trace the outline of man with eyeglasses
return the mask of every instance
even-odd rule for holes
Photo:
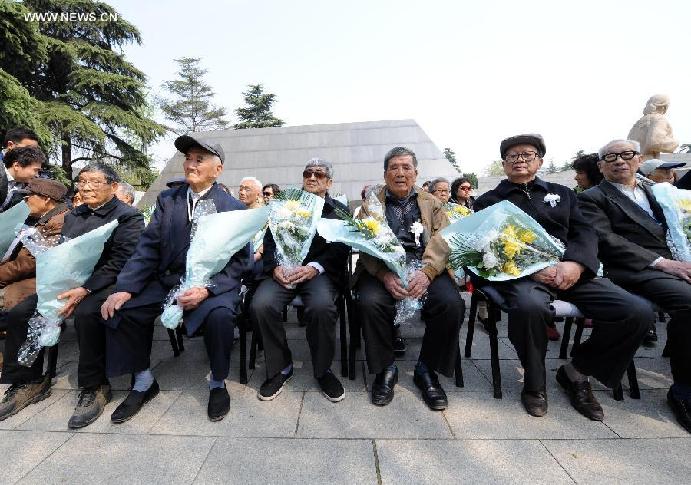
[[[602,421],[604,414],[592,391],[588,376],[592,376],[611,389],[617,386],[639,346],[653,316],[650,305],[603,278],[596,277],[599,267],[597,237],[593,228],[580,212],[575,193],[565,186],[544,181],[536,176],[546,151],[544,140],[540,135],[527,134],[510,137],[501,142],[500,151],[506,178],[494,189],[480,196],[475,203],[476,212],[507,199],[532,217],[550,234],[561,241],[565,248],[561,261],[530,276],[515,280],[490,283],[504,298],[508,313],[508,335],[524,367],[524,385],[520,399],[530,415],[540,417],[548,412],[545,359],[548,341],[546,326],[554,317],[549,303],[556,299],[572,302],[587,318],[594,319],[591,337],[573,351],[571,362],[559,368],[555,378],[567,393],[574,408],[589,419]]]
[[[582,211],[588,221],[594,228],[599,238],[600,258],[604,265],[605,274],[613,281],[624,288],[653,302],[670,315],[667,339],[673,382],[667,396],[668,402],[678,421],[687,431],[691,432],[691,263],[676,260],[667,243],[667,221],[648,184],[644,183],[635,176],[642,161],[638,142],[629,140],[614,140],[601,148],[599,166],[604,178],[600,184],[585,191],[579,195],[579,203]]]
[[[450,190],[449,181],[441,176],[430,181],[429,188],[428,187],[429,192],[437,198],[442,204],[446,204],[450,198]]]
[[[95,421],[101,414],[112,396],[106,370],[106,342],[114,336],[104,325],[100,315],[100,307],[112,290],[118,274],[127,260],[131,257],[144,226],[143,216],[140,212],[115,197],[120,176],[109,166],[99,162],[93,162],[81,169],[78,175],[77,185],[85,203],[66,214],[61,232],[62,236],[73,239],[117,219],[118,225],[105,244],[100,258],[91,275],[82,286],[66,291],[57,297],[65,303],[60,313],[65,318],[74,317],[79,352],[77,379],[80,392],[74,412],[67,425],[72,429],[85,427]],[[51,376],[43,376],[43,350],[30,368],[20,365],[17,360],[19,348],[26,338],[29,320],[35,312],[38,297],[33,294],[14,307],[8,314],[8,332],[4,367],[1,382],[11,384],[0,404],[0,420],[7,418],[30,404],[41,401],[50,395]]]
[[[194,133],[178,137],[174,142],[176,149],[185,155],[183,165],[185,184],[159,193],[152,217],[134,253],[119,275],[113,292],[101,307],[101,314],[108,329],[108,335],[121,335],[120,339],[111,339],[108,343],[108,376],[133,375],[133,385],[127,396],[112,413],[110,421],[118,425],[132,418],[159,393],[159,385],[152,372],[150,358],[155,322],[170,294],[180,283],[186,272],[187,254],[197,218],[209,212],[225,212],[245,209],[244,205],[225,191],[216,181],[223,171],[225,157],[223,147]],[[249,244],[231,257],[222,270],[211,277],[208,285],[195,286],[176,296],[176,303],[183,308],[183,326],[189,338],[203,333],[203,340],[211,371],[208,383],[209,395],[207,406],[207,416],[210,421],[220,421],[229,413],[230,399],[225,383],[229,373],[231,352],[236,314],[240,298],[241,277],[249,265]]]
[[[304,318],[307,340],[312,358],[313,374],[324,396],[331,402],[339,402],[345,397],[343,386],[331,370],[335,349],[336,325],[338,314],[335,303],[338,293],[344,290],[344,279],[349,248],[341,243],[327,243],[318,233],[314,236],[309,251],[301,266],[289,273],[276,261],[276,246],[270,230],[264,236],[263,278],[252,300],[251,312],[259,328],[263,340],[266,366],[266,379],[257,393],[258,400],[267,401],[275,399],[282,391],[286,382],[293,376],[293,361],[281,315],[283,308],[299,295],[304,305]],[[303,190],[325,199],[322,214],[322,218],[339,219],[339,212],[347,214],[348,208],[328,195],[333,182],[333,169],[331,163],[323,159],[315,158],[308,161],[303,172]]]

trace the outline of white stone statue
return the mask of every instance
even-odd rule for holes
[[[671,126],[665,117],[669,104],[669,100],[668,96],[659,94],[651,97],[647,102],[643,112],[644,116],[639,119],[633,126],[629,132],[628,139],[635,140],[639,142],[641,146],[641,153],[644,159],[658,158],[660,153],[672,153],[678,146],[678,142],[674,138]]]

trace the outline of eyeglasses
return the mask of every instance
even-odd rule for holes
[[[459,190],[468,191],[472,190],[472,186],[459,186]]]
[[[304,170],[303,173],[303,177],[304,179],[308,179],[312,177],[313,176],[318,180],[322,180],[326,178],[327,176],[326,172],[311,170]]]
[[[526,162],[530,162],[536,159],[537,153],[535,152],[522,152],[524,153],[512,154],[506,156],[505,161],[512,164],[517,162],[521,158]]]
[[[632,150],[628,150],[620,153],[609,153],[603,156],[602,160],[608,163],[616,162],[617,158],[621,158],[622,160],[627,161],[632,160],[639,152]]]
[[[109,184],[109,182],[105,181],[101,181],[95,180],[97,181],[89,180],[79,180],[76,184],[76,186],[80,189],[82,189],[88,185],[92,188],[97,189]]]

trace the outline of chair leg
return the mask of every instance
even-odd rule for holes
[[[565,321],[562,339],[560,347],[560,351],[559,358],[562,359],[566,359],[568,352],[568,346],[570,341],[571,335],[571,328],[573,324],[574,318],[572,317],[566,317]]]
[[[258,329],[254,328],[252,335],[250,346],[250,351],[248,368],[253,370],[255,368],[257,348],[258,346]]]
[[[574,342],[571,351],[571,356],[573,356],[573,353],[578,346],[580,345],[584,328],[585,320],[584,318],[575,318],[576,327],[576,331],[574,335]]]
[[[468,328],[466,337],[465,350],[465,358],[471,358],[472,352],[472,345],[474,334],[475,321],[477,316],[477,309],[479,298],[474,292],[471,296],[471,302],[468,323]]]
[[[348,310],[349,314],[348,323],[349,338],[348,359],[349,368],[348,369],[348,375],[350,380],[356,380],[356,357],[357,349],[361,347],[360,334],[361,333],[358,315],[358,311],[352,299]]]
[[[613,388],[613,396],[614,400],[619,401],[623,401],[624,399],[623,392],[623,388],[621,383],[618,383],[616,387]]]
[[[180,353],[180,350],[179,350],[177,338],[174,330],[170,329],[167,329],[167,332],[171,346],[173,351],[174,357],[179,357]]]
[[[460,341],[459,343],[458,350],[455,365],[455,383],[456,387],[463,388],[464,386],[464,381],[462,367],[462,360],[461,356]]]
[[[493,308],[488,313],[489,332],[491,355],[491,362],[493,386],[494,399],[502,399],[501,380],[501,375],[498,351],[498,336],[496,312]]]
[[[635,363],[632,359],[627,370],[627,375],[629,383],[629,394],[632,399],[640,399],[641,397],[640,390],[637,378],[637,373]]]
[[[347,324],[345,298],[340,295],[337,307],[338,307],[339,318],[340,336],[341,366],[341,373],[342,377],[348,377],[349,374],[348,359]]]
[[[245,385],[248,381],[247,372],[247,351],[246,347],[247,335],[246,322],[242,320],[240,327],[240,357],[240,383]]]
[[[58,343],[48,349],[48,360],[46,374],[52,378],[56,377],[56,373],[58,354]]]
[[[185,350],[184,346],[183,337],[184,333],[182,325],[176,329],[176,338],[178,347],[180,352],[182,352]]]

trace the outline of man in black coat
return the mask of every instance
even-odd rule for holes
[[[0,212],[5,211],[22,200],[22,196],[21,191],[13,196],[13,192],[23,188],[25,184],[29,179],[37,176],[43,162],[45,162],[45,156],[40,152],[37,135],[31,130],[21,127],[17,127],[7,131],[3,141],[3,147],[0,153],[0,160],[2,160],[4,167],[0,167]],[[28,169],[25,164],[17,165],[16,161],[21,158],[23,160],[30,159],[37,156],[32,151],[27,152],[21,157],[11,157],[8,162],[4,159],[12,150],[24,147],[34,148],[39,151],[41,159],[38,166],[34,166],[32,161]],[[28,157],[27,154],[33,154]]]
[[[159,194],[151,221],[142,236],[134,254],[118,277],[114,292],[103,305],[102,312],[109,335],[115,337],[108,341],[107,371],[109,376],[133,374],[134,384],[125,400],[116,408],[111,417],[112,422],[121,423],[133,417],[143,405],[158,395],[159,387],[150,369],[150,360],[155,320],[161,313],[170,291],[178,285],[186,272],[187,256],[195,219],[203,206],[212,205],[216,213],[244,209],[244,205],[224,191],[216,181],[223,169],[224,153],[220,145],[205,140],[196,135],[187,135],[176,138],[175,147],[185,155],[184,167],[186,182],[182,185]],[[189,337],[203,329],[205,345],[211,368],[207,414],[211,421],[222,420],[229,411],[230,399],[224,382],[229,373],[234,324],[239,297],[240,277],[247,267],[249,260],[249,244],[230,258],[223,269],[211,277],[208,285],[190,288],[175,298],[183,310],[183,323]]]
[[[599,236],[600,254],[606,275],[619,285],[654,302],[671,315],[667,338],[672,374],[674,382],[668,393],[668,402],[674,411],[679,422],[687,431],[691,432],[691,262],[676,261],[666,241],[667,221],[648,184],[637,181],[636,172],[641,163],[638,142],[624,140],[615,140],[604,146],[600,151],[599,167],[605,177],[602,182],[579,195],[580,209]]]
[[[285,383],[293,374],[292,357],[281,318],[282,309],[298,295],[303,299],[307,339],[312,357],[313,372],[325,397],[334,403],[343,400],[344,388],[330,369],[335,349],[335,328],[338,316],[335,301],[339,292],[343,290],[346,266],[349,248],[341,243],[328,243],[316,233],[302,266],[289,273],[276,259],[276,246],[271,232],[267,229],[263,246],[263,278],[252,300],[251,311],[261,333],[264,345],[267,378],[260,388],[257,396],[261,400],[273,400],[282,390]],[[328,191],[332,184],[333,173],[331,163],[320,159],[311,159],[303,170],[303,189],[325,199],[322,217],[331,219],[339,218],[337,211],[347,212],[347,208],[329,196]]]
[[[58,298],[66,300],[61,313],[64,318],[74,316],[79,346],[78,383],[81,390],[75,411],[68,424],[70,428],[81,428],[95,421],[111,398],[111,390],[106,374],[106,329],[100,316],[100,307],[110,293],[120,270],[133,253],[140,235],[144,228],[143,216],[140,212],[114,197],[120,179],[112,168],[101,163],[91,163],[79,172],[77,185],[84,199],[84,204],[76,208],[65,216],[61,234],[67,238],[73,239],[117,219],[118,225],[107,241],[91,275],[82,286],[62,293]],[[21,366],[17,360],[19,348],[26,338],[29,320],[35,312],[38,297],[33,294],[15,306],[8,314],[8,330],[2,382],[11,384],[0,406],[0,420],[11,416],[27,405],[44,399],[50,395],[50,376],[43,376],[43,350],[31,367]]]
[[[587,376],[593,376],[608,387],[617,386],[635,353],[653,317],[652,308],[643,300],[628,293],[605,279],[595,277],[599,267],[596,234],[579,210],[574,192],[567,187],[543,181],[535,176],[546,152],[543,138],[538,135],[518,135],[502,141],[500,150],[506,177],[496,188],[478,197],[474,207],[476,212],[503,200],[508,200],[535,219],[546,231],[564,244],[565,252],[560,262],[525,278],[492,284],[503,296],[509,309],[508,333],[524,368],[524,387],[521,398],[528,413],[534,416],[543,416],[547,411],[545,359],[547,347],[546,323],[551,320],[550,301],[559,299],[571,302],[587,317],[594,319],[591,337],[574,351],[572,361],[558,370],[556,379],[569,395],[571,403],[580,412],[592,420],[603,420],[603,411],[593,394]]]

